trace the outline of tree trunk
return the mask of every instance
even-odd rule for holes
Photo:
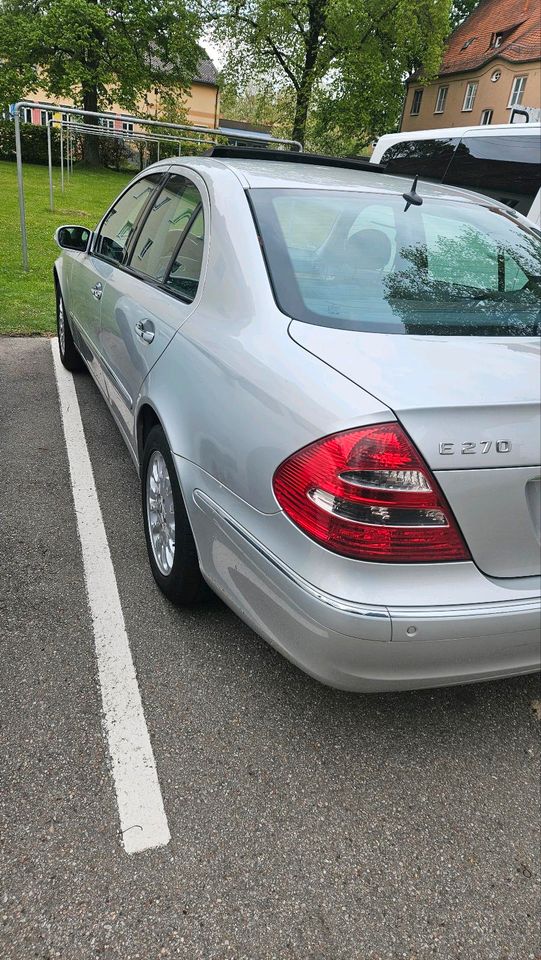
[[[306,54],[299,86],[297,90],[295,114],[292,133],[292,139],[297,140],[304,146],[306,131],[306,125],[315,77],[315,70],[321,37],[326,25],[326,17],[328,0],[309,0],[308,5],[309,23],[305,41]]]
[[[83,156],[85,164],[92,167],[100,167],[100,161],[99,138],[95,135],[84,136]],[[83,89],[83,109],[96,112],[98,109],[98,96],[96,85]],[[98,125],[98,118],[85,116],[84,119],[85,124],[94,126]]]

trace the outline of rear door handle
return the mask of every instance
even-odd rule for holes
[[[92,294],[96,300],[101,300],[103,292],[103,288],[102,283],[98,281],[91,289]]]
[[[145,342],[149,344],[154,340],[155,334],[153,322],[149,320],[142,321],[141,319],[135,322],[135,334]]]

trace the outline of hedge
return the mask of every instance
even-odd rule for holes
[[[47,127],[24,123],[21,127],[21,141],[23,161],[36,164],[47,165],[48,161],[47,144]],[[15,161],[15,125],[13,120],[0,120],[0,160]],[[51,131],[52,143],[52,160],[55,165],[60,165],[60,145],[59,132],[57,128],[52,127]]]

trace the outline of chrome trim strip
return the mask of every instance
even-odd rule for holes
[[[531,598],[455,606],[407,607],[391,607],[389,611],[394,621],[405,620],[457,620],[489,618],[533,613],[539,612],[541,626],[541,598],[537,597]]]
[[[267,548],[224,510],[199,489],[193,491],[193,502],[201,509],[208,508],[216,514],[242,537],[270,563],[305,592],[314,598],[335,610],[345,613],[365,618],[389,621],[389,614],[387,608],[383,606],[369,606],[347,601],[329,594],[311,584],[299,575]]]
[[[293,570],[260,542],[224,510],[203,492],[197,489],[193,493],[193,500],[200,509],[209,508],[240,535],[270,563],[299,587],[311,596],[335,610],[346,613],[371,619],[398,621],[425,621],[438,620],[451,621],[508,616],[539,612],[541,624],[541,597],[536,596],[522,599],[455,606],[405,607],[367,606],[339,598],[323,591],[311,584]]]

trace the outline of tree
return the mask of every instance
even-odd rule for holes
[[[479,0],[454,0],[451,12],[450,21],[451,30],[453,30],[467,18],[479,4]]]
[[[362,85],[369,79],[375,98],[392,88],[395,101],[404,76],[412,65],[423,64],[427,76],[438,68],[443,49],[443,42],[449,30],[450,0],[195,0],[215,40],[224,44],[227,51],[226,74],[241,83],[256,82],[265,76],[273,81],[277,89],[288,88],[293,92],[294,103],[291,136],[304,144],[310,112],[317,100],[327,105],[334,100],[352,112],[356,108],[351,92],[362,92]],[[378,100],[373,98],[374,111],[367,107],[364,112],[371,128],[373,114],[377,116],[380,105]],[[362,94],[362,102],[367,103],[367,94]]]
[[[191,86],[200,52],[197,42],[199,23],[197,16],[182,0],[106,0],[0,0],[0,61],[3,65],[0,98],[4,103],[19,99],[29,92],[41,89],[56,97],[73,97],[78,105],[89,111],[108,109],[115,102],[132,111],[147,91],[154,88],[179,95]],[[98,162],[98,144],[95,137],[86,137],[85,158],[88,162]],[[90,117],[85,122],[96,123]]]

